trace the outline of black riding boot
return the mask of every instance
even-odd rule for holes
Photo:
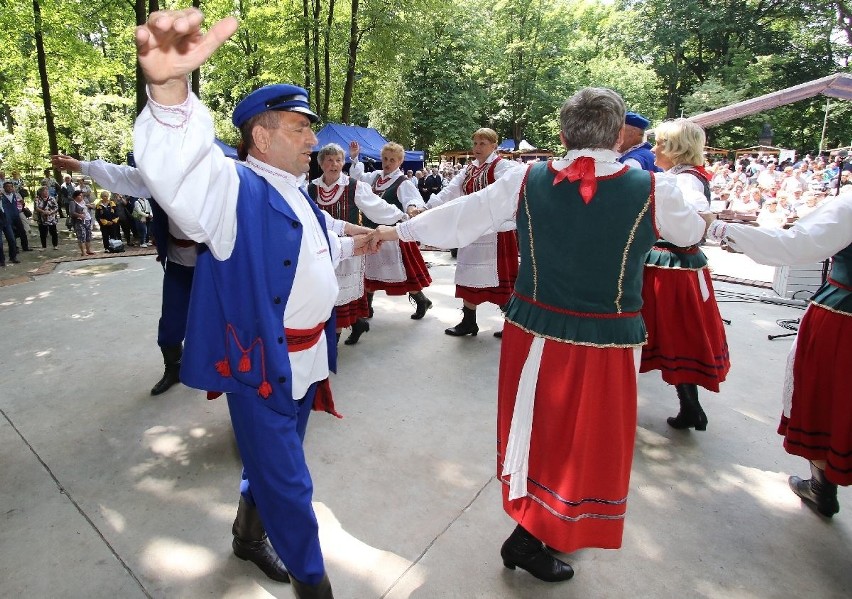
[[[291,580],[293,589],[298,599],[333,599],[332,589],[327,574],[323,578],[319,583],[312,585],[300,582],[294,578]]]
[[[373,305],[373,301],[374,293],[367,293],[366,296],[367,296],[368,308],[369,312],[368,314],[368,318],[372,318],[374,315]]]
[[[416,309],[415,313],[411,315],[411,319],[417,320],[422,319],[428,309],[432,307],[432,303],[421,290],[416,293],[409,294],[410,300],[416,304]]]
[[[271,579],[280,582],[290,582],[290,578],[284,565],[272,546],[268,543],[266,534],[256,508],[241,496],[236,517],[232,527],[233,539],[232,545],[234,554],[240,559],[250,561],[257,565],[261,571]]]
[[[155,396],[163,393],[175,384],[180,382],[179,376],[182,354],[182,344],[175,346],[166,346],[161,348],[164,360],[165,368],[162,378],[155,384],[150,393]]]
[[[476,310],[474,307],[473,309],[463,306],[463,318],[461,322],[454,327],[445,329],[445,334],[452,336],[464,336],[469,334],[473,336],[477,335],[479,329],[476,320]]]
[[[574,574],[573,568],[568,564],[551,555],[545,548],[542,542],[536,538],[522,527],[518,525],[502,546],[501,555],[505,567],[513,570],[517,567],[524,569],[538,579],[548,582],[556,582],[569,580]]]
[[[810,462],[812,478],[804,480],[796,476],[789,477],[789,483],[791,490],[810,506],[826,517],[830,518],[839,511],[839,503],[837,497],[837,485],[828,482],[822,470]]]
[[[680,403],[680,410],[677,416],[668,418],[667,423],[673,428],[678,429],[695,428],[696,431],[703,431],[707,429],[708,419],[700,404],[698,397],[697,385],[693,384],[677,384],[676,388]]]
[[[351,328],[352,330],[349,336],[344,342],[347,345],[352,345],[356,344],[363,333],[369,332],[370,328],[370,323],[366,319],[358,318]]]

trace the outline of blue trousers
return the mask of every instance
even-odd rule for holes
[[[13,224],[10,218],[6,216],[2,224],[2,233],[5,237],[9,248],[9,260],[14,260],[17,255],[17,244]],[[0,239],[0,261],[5,262],[5,256],[2,249],[2,239]]]
[[[312,507],[312,481],[307,466],[302,445],[317,385],[313,384],[299,403],[296,417],[282,414],[268,408],[263,399],[256,394],[227,394],[231,420],[243,465],[241,493],[245,499],[256,506],[271,544],[293,577],[306,584],[317,584],[322,581],[325,571],[318,535],[318,523]]]
[[[170,261],[166,261],[163,283],[161,315],[158,325],[158,338],[157,342],[160,347],[178,346],[182,344],[185,338],[190,297],[194,272],[194,267],[183,266]]]

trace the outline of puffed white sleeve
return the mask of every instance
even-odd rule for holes
[[[681,173],[676,175],[678,187],[679,187],[685,202],[699,212],[705,212],[709,211],[709,203],[704,193],[704,186],[702,181],[692,174],[686,173]]]
[[[828,258],[852,243],[852,194],[838,197],[821,206],[807,216],[799,220],[789,229],[772,229],[719,221],[713,222],[708,232],[713,239],[725,241],[734,249],[742,252],[757,262],[774,266],[809,264]]]
[[[119,165],[98,159],[93,161],[81,161],[81,172],[95,180],[99,186],[116,193],[136,197],[152,197],[139,170],[128,165]]]
[[[405,210],[412,206],[420,209],[424,208],[424,203],[420,194],[415,184],[408,180],[406,180],[401,183],[397,189],[397,196],[401,204]]]
[[[188,238],[199,243],[206,243],[215,257],[220,260],[227,260],[233,250],[237,233],[236,211],[239,192],[239,179],[235,162],[227,157],[214,143],[214,130],[212,118],[207,109],[194,94],[189,93],[187,99],[178,106],[162,106],[149,97],[147,105],[137,119],[134,128],[134,156],[145,185],[174,223]]]
[[[372,183],[372,179],[371,174],[366,174],[363,163],[356,159],[351,163],[349,172],[349,176],[359,181],[367,183]]]
[[[655,196],[655,220],[657,228],[662,237],[678,246],[685,247],[698,243],[703,237],[705,229],[705,221],[694,208],[685,202],[675,176],[663,173],[653,173],[653,192]]]
[[[526,169],[517,169],[500,178],[494,183],[475,193],[464,196],[422,213],[409,220],[396,225],[397,232],[401,241],[416,241],[440,248],[465,247],[483,235],[498,231],[503,223],[514,219],[518,203],[518,195],[526,173]]]
[[[356,186],[355,199],[355,204],[363,213],[367,218],[376,223],[390,225],[396,223],[405,218],[405,214],[397,207],[387,202],[382,198],[373,193],[372,188],[367,184],[359,181]]]

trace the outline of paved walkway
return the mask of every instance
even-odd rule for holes
[[[639,420],[624,545],[620,551],[582,550],[568,557],[578,573],[572,581],[552,586],[501,566],[499,547],[514,525],[502,511],[495,473],[495,391],[500,343],[489,334],[501,325],[496,308],[480,310],[481,335],[456,340],[441,332],[461,318],[452,283],[453,267],[446,253],[426,252],[435,282],[426,292],[436,305],[420,323],[408,319],[413,307],[404,299],[377,295],[371,331],[355,347],[340,345],[340,369],[332,384],[343,420],[314,413],[305,444],[315,482],[314,498],[328,570],[338,599],[549,598],[846,598],[852,595],[852,491],[840,488],[841,512],[832,520],[819,519],[787,489],[788,474],[806,474],[806,461],[785,454],[775,431],[780,409],[778,400],[789,339],[767,341],[767,335],[782,332],[775,321],[801,315],[800,308],[757,302],[763,289],[719,283],[732,358],[733,370],[719,395],[702,394],[710,423],[705,433],[673,431],[664,420],[677,411],[675,393],[653,374],[640,376]],[[46,598],[291,597],[290,586],[272,582],[230,553],[230,529],[238,497],[239,464],[224,400],[207,401],[201,392],[179,386],[154,399],[148,392],[163,370],[155,339],[160,302],[161,269],[151,256],[122,256],[58,263],[52,273],[0,289],[0,332],[5,340],[0,381],[0,596]]]

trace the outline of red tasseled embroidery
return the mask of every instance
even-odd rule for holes
[[[222,395],[222,392],[216,391],[207,391],[206,396],[208,400],[212,400],[217,398]]]
[[[260,386],[258,390],[258,395],[262,397],[263,399],[267,399],[272,393],[272,387],[268,381],[264,381]]]
[[[248,353],[243,353],[242,357],[241,357],[239,362],[238,369],[241,372],[249,372],[251,369],[251,362]]]
[[[216,371],[223,377],[229,377],[232,375],[229,360],[226,358],[215,363],[215,367]]]

